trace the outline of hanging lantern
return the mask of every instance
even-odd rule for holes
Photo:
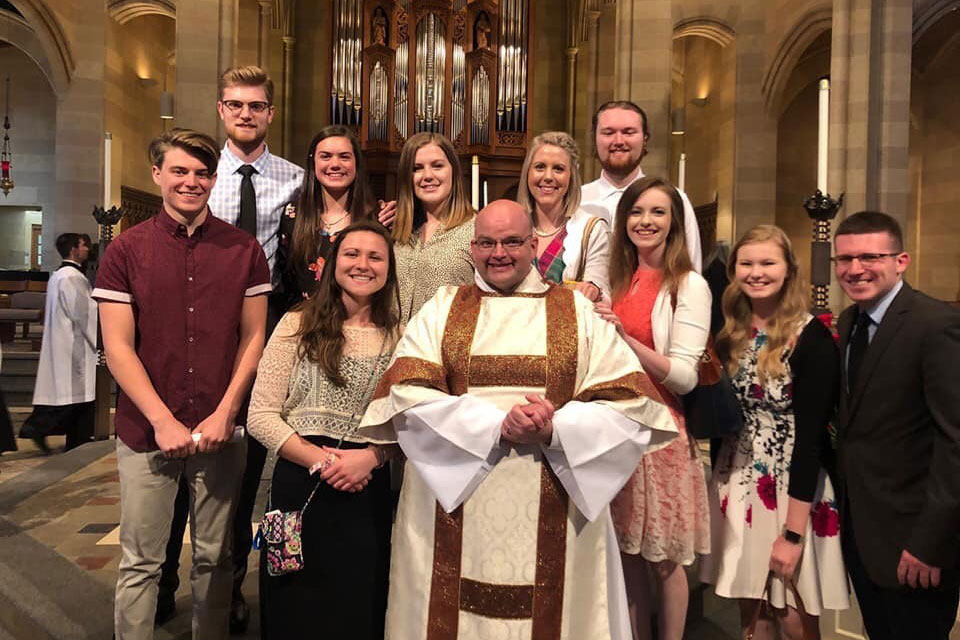
[[[10,79],[8,75],[6,82],[6,106],[3,126],[4,134],[2,148],[0,151],[0,188],[3,192],[5,197],[14,188],[15,184],[11,176],[12,154],[10,150],[10,140],[9,136],[10,122],[9,118],[10,90]]]

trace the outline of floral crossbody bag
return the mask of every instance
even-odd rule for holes
[[[302,570],[305,565],[302,542],[302,532],[304,515],[319,487],[324,481],[319,476],[302,509],[292,511],[284,511],[268,508],[262,519],[257,537],[264,546],[268,574],[275,577]],[[373,363],[361,407],[366,408],[373,390],[373,383],[387,339],[386,333],[378,354]],[[352,413],[349,435],[355,434],[361,421],[362,414]],[[336,448],[340,448],[347,433],[339,438]],[[321,471],[326,466],[321,464]]]

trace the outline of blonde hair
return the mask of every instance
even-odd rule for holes
[[[662,285],[675,300],[680,283],[693,268],[686,243],[683,201],[677,189],[664,180],[656,177],[648,176],[635,181],[625,190],[618,203],[614,219],[610,251],[609,273],[612,296],[616,299],[623,295],[629,287],[639,263],[636,248],[628,237],[627,224],[634,205],[639,197],[645,192],[651,189],[658,189],[668,196],[671,204],[671,216],[670,225],[665,242],[662,271]]]
[[[218,165],[220,151],[215,141],[209,136],[203,133],[183,128],[175,128],[161,134],[152,140],[148,148],[148,152],[152,165],[160,169],[162,168],[166,152],[172,148],[179,148],[204,164],[205,167],[211,175],[216,174]]]
[[[768,379],[784,375],[786,371],[783,360],[783,354],[793,346],[797,333],[806,319],[808,312],[806,297],[804,293],[805,286],[799,274],[799,267],[789,239],[783,230],[773,225],[758,225],[747,231],[733,247],[727,265],[727,274],[730,281],[722,296],[722,305],[725,322],[716,339],[716,349],[728,372],[732,376],[738,371],[740,358],[752,337],[752,307],[749,299],[743,292],[735,279],[736,267],[740,248],[746,245],[772,241],[780,247],[787,265],[787,274],[781,289],[775,314],[767,321],[766,328],[767,339],[758,352],[757,371],[762,385]]]
[[[470,220],[476,213],[468,201],[463,183],[463,175],[460,162],[452,143],[442,133],[420,132],[410,137],[402,147],[397,173],[398,191],[397,212],[392,232],[393,241],[402,244],[409,243],[413,234],[426,220],[426,214],[421,203],[416,197],[413,190],[413,170],[417,151],[430,144],[435,144],[442,150],[451,166],[451,189],[447,202],[445,221],[445,229],[450,230]]]
[[[267,102],[272,105],[274,94],[274,85],[272,80],[264,70],[254,65],[247,65],[238,67],[228,68],[218,77],[218,99],[223,101],[223,95],[226,88],[238,85],[252,87],[263,87]]]
[[[529,173],[534,157],[538,150],[544,146],[550,145],[558,147],[567,153],[570,163],[569,171],[570,177],[567,190],[564,196],[563,214],[565,218],[571,218],[580,206],[582,180],[580,175],[579,150],[577,143],[568,133],[560,131],[548,131],[540,134],[533,139],[526,155],[522,166],[518,188],[517,201],[530,215],[535,225],[535,201],[530,191],[527,177]]]

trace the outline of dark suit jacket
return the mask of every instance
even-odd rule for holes
[[[849,508],[857,547],[871,579],[880,586],[897,587],[896,571],[903,548],[927,564],[950,570],[957,567],[960,544],[960,310],[933,299],[905,284],[889,307],[864,356],[856,386],[847,393],[846,347],[857,310],[851,305],[839,318],[842,362],[842,387],[838,426],[838,467],[843,508]]]

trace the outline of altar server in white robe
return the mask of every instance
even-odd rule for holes
[[[633,353],[579,292],[543,282],[532,266],[536,245],[529,216],[516,203],[497,200],[477,216],[472,250],[477,272],[475,284],[443,288],[412,318],[361,425],[365,437],[399,442],[408,460],[394,531],[386,638],[393,640],[441,640],[491,638],[518,640],[629,640],[630,633],[619,553],[607,505],[631,474],[644,451],[664,444],[676,435],[675,426]]]
[[[43,336],[33,399],[33,411],[22,427],[20,437],[33,439],[42,450],[48,451],[45,438],[52,433],[66,433],[66,451],[93,439],[94,416],[97,322],[97,304],[91,297],[91,286],[83,269],[91,248],[85,238],[75,233],[64,233],[57,238],[56,247],[64,261],[51,275],[47,285]]]

